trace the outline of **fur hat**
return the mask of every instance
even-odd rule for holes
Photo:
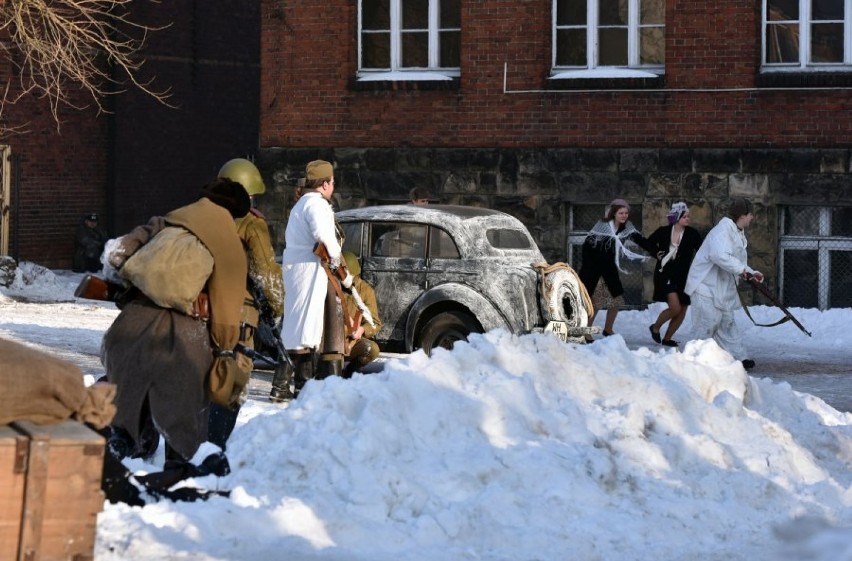
[[[309,181],[319,180],[333,177],[333,167],[329,162],[321,160],[316,160],[308,163],[306,167],[306,180]]]
[[[748,199],[741,197],[732,198],[729,208],[728,213],[731,219],[735,221],[740,217],[749,213],[753,212],[753,207],[751,203]]]
[[[689,210],[685,202],[675,202],[667,215],[668,223],[672,225],[679,221],[683,216],[689,212]]]
[[[200,198],[206,197],[212,202],[228,210],[234,219],[244,217],[249,211],[251,206],[251,201],[249,196],[242,184],[227,178],[218,178],[203,187],[200,194]]]

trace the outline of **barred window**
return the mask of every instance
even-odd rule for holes
[[[781,208],[779,246],[779,292],[785,304],[789,306],[825,309],[839,307],[852,307],[852,207],[788,206]]]

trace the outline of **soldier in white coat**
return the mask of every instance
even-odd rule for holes
[[[751,202],[744,198],[734,198],[730,204],[728,216],[722,218],[706,237],[691,265],[685,287],[685,293],[692,298],[693,334],[698,339],[712,338],[735,358],[741,361],[746,369],[754,368],[755,362],[748,357],[747,351],[742,342],[742,336],[734,318],[734,313],[741,305],[736,286],[738,279],[753,275],[759,282],[763,282],[763,274],[747,265],[747,242],[744,231],[750,224],[753,218]]]
[[[341,256],[341,246],[336,233],[334,213],[330,203],[334,188],[333,167],[328,161],[316,160],[307,164],[305,184],[302,194],[290,214],[285,233],[286,246],[283,255],[282,269],[285,288],[283,322],[281,334],[283,346],[288,352],[294,365],[296,390],[306,381],[316,376],[320,350],[324,335],[324,327],[328,324],[326,310],[328,306],[329,280],[319,258],[314,252],[318,242],[325,245],[333,265],[339,263]],[[289,388],[289,379],[279,379],[276,375],[269,399],[277,402],[292,398]],[[344,329],[340,318],[340,333]],[[351,274],[347,283],[351,286]],[[342,281],[346,287],[347,278]]]

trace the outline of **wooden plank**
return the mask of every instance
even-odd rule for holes
[[[21,520],[23,513],[23,501],[26,477],[26,469],[29,446],[29,438],[5,424],[0,429],[0,560],[13,560],[18,558],[18,547],[21,530]]]
[[[15,423],[15,427],[31,437],[31,455],[25,495],[25,519],[22,524],[25,530],[38,528],[37,540],[35,531],[22,536],[20,561],[82,561],[93,558],[97,514],[102,510],[104,499],[100,486],[105,445],[103,437],[80,423],[68,421],[60,424],[41,426],[26,422]],[[45,442],[44,466],[40,465],[42,449],[33,454],[33,447],[37,447]],[[41,518],[37,521],[26,519],[30,515]],[[30,478],[38,479],[31,483]]]

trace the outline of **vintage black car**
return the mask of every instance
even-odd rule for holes
[[[566,340],[581,342],[584,336],[598,329],[588,327],[591,303],[574,271],[564,264],[547,264],[531,235],[520,221],[505,213],[477,207],[441,205],[386,205],[345,210],[335,214],[345,233],[344,249],[359,256],[362,277],[375,288],[383,327],[376,338],[385,351],[408,352],[421,348],[428,352],[437,347],[450,348],[455,341],[464,340],[471,333],[482,333],[500,326],[518,334],[549,331]]]

